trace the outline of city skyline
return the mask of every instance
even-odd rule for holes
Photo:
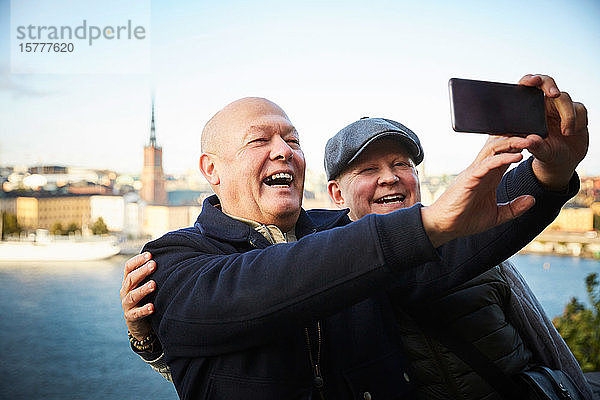
[[[588,107],[591,137],[590,150],[579,171],[589,175],[600,175],[600,143],[594,140],[600,106],[600,81],[595,74],[600,68],[600,4],[591,1],[527,3],[526,9],[516,1],[493,4],[469,1],[448,5],[434,0],[419,3],[375,1],[366,5],[356,2],[286,4],[262,1],[251,6],[238,1],[210,5],[205,2],[181,2],[176,7],[164,1],[141,2],[152,9],[148,38],[151,42],[150,72],[111,74],[11,74],[11,3],[7,0],[0,1],[0,165],[65,165],[114,170],[123,173],[140,173],[144,147],[150,128],[151,97],[155,94],[157,139],[164,152],[163,166],[167,175],[197,169],[201,127],[216,111],[234,99],[250,95],[267,97],[282,106],[298,129],[309,168],[322,172],[323,149],[327,139],[348,123],[363,116],[382,116],[398,120],[419,134],[425,149],[425,172],[434,175],[458,173],[472,161],[485,139],[484,135],[456,133],[451,130],[447,86],[448,78],[455,77],[515,82],[525,73],[546,73],[555,77],[559,86]],[[72,13],[74,24],[86,18],[95,23],[90,15]],[[42,16],[51,23],[64,9]],[[94,44],[109,59],[110,49]],[[36,15],[36,1],[30,3],[32,17]],[[117,20],[127,20],[136,16],[121,14]]]

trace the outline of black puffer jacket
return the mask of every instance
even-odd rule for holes
[[[526,368],[532,356],[516,329],[508,322],[504,310],[508,309],[511,291],[499,267],[495,267],[419,309],[427,314],[427,317],[437,320],[440,327],[448,327],[472,343],[499,366],[508,375],[516,374]],[[458,357],[430,335],[424,334],[411,317],[400,311],[402,315],[398,318],[405,353],[410,360],[410,372],[411,382],[417,386],[418,397],[422,399],[492,400],[501,399],[500,395],[482,378]]]

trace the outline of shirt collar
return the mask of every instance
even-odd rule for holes
[[[262,224],[253,220],[235,216],[230,214],[224,213],[233,219],[237,220],[244,223],[248,225],[255,230],[263,235],[271,244],[292,242],[297,240],[295,234],[295,226],[288,232],[284,233],[275,225],[268,225]]]
[[[267,247],[270,242],[246,223],[234,219],[226,215],[219,209],[215,206],[220,203],[218,197],[213,194],[204,200],[201,212],[194,225],[197,230],[202,234],[217,240],[224,240],[234,242],[247,242],[254,236]],[[301,238],[309,234],[338,226],[344,225],[350,222],[347,216],[348,210],[311,210],[309,214],[305,210],[301,209],[300,215],[294,229],[291,233],[297,238]]]

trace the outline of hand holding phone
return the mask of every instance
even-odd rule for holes
[[[548,135],[547,130],[544,97],[543,91],[535,87],[512,84],[452,78],[449,82],[450,101],[453,129],[458,132],[465,132],[482,133],[498,135],[521,135],[536,134],[544,138]]]

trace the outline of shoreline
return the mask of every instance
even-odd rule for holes
[[[600,261],[600,256],[592,253],[585,253],[577,255],[572,254],[568,253],[547,251],[541,251],[524,248],[515,254],[524,255],[544,255],[562,257],[566,257],[587,259],[596,261]]]

